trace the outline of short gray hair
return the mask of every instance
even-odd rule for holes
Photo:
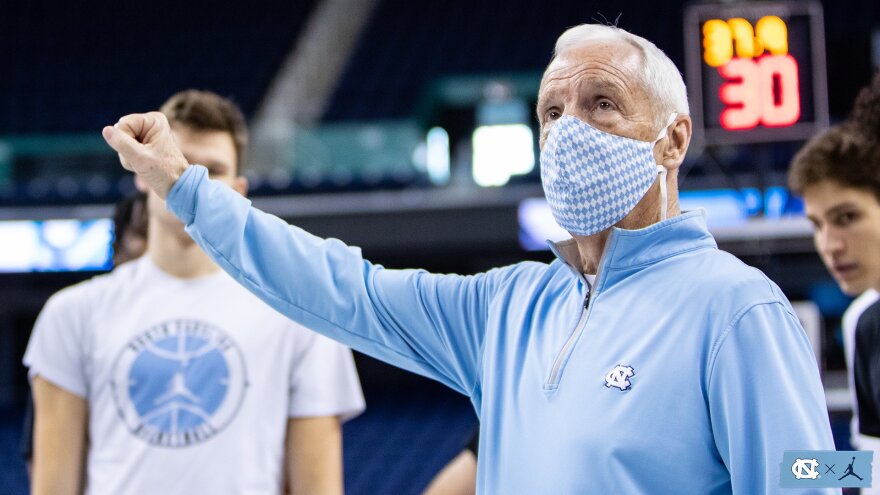
[[[564,51],[587,41],[602,40],[619,40],[626,41],[640,50],[644,57],[644,81],[646,89],[655,95],[660,107],[661,114],[657,118],[663,121],[672,113],[689,115],[689,107],[686,87],[680,72],[672,61],[667,57],[665,53],[649,41],[615,26],[596,24],[583,24],[567,29],[557,40],[554,51],[554,58]]]

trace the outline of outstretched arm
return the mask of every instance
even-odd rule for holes
[[[167,121],[161,113],[125,116],[116,126],[104,128],[104,137],[119,153],[124,166],[136,172],[162,197],[167,197],[168,208],[184,221],[189,234],[218,264],[256,295],[287,316],[309,328],[387,362],[434,378],[469,396],[474,387],[489,301],[500,276],[498,272],[469,277],[434,275],[418,270],[386,270],[363,259],[358,249],[347,246],[338,240],[318,238],[252,207],[249,201],[222,184],[209,180],[203,167],[189,166],[173,141]]]

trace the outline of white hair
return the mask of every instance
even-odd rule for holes
[[[625,41],[639,48],[644,57],[643,74],[646,89],[655,96],[660,106],[658,120],[664,121],[673,113],[689,115],[689,107],[686,87],[680,72],[672,61],[667,57],[665,53],[648,40],[617,27],[598,24],[583,24],[567,29],[557,40],[554,52],[554,58],[564,51],[588,41],[603,40],[620,40]]]

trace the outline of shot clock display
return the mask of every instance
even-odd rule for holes
[[[685,9],[685,40],[688,84],[695,136],[706,144],[761,142],[805,139],[828,125],[828,118],[822,11],[818,2],[800,2],[693,5]]]

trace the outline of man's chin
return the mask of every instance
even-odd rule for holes
[[[185,224],[179,219],[175,216],[168,212],[163,212],[159,219],[162,225],[162,228],[167,231],[172,233],[185,232]]]
[[[843,280],[839,280],[838,283],[841,290],[843,292],[847,295],[853,297],[857,296],[864,292],[870,288],[869,284],[868,284],[861,280],[851,280],[847,281]]]
[[[185,224],[176,218],[163,218],[160,227],[164,234],[173,238],[177,239],[180,244],[192,244],[194,242],[185,229]]]

